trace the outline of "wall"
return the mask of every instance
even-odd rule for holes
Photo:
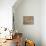
[[[46,46],[46,0],[42,0],[41,3],[41,37],[42,39],[41,38],[42,42],[42,46]]]
[[[21,4],[20,2],[20,6],[19,4],[17,8],[16,7],[14,8],[14,12],[15,22],[14,21],[15,25],[15,29],[19,31],[17,32],[22,32],[23,33],[23,37],[26,38],[34,40],[36,44],[36,46],[41,46],[41,21],[40,23],[41,19],[40,20],[41,16],[40,18],[41,14],[41,0],[23,0]],[[32,25],[24,25],[23,22],[23,16],[34,16],[34,24]],[[13,5],[15,6],[17,5]]]
[[[10,29],[12,28],[12,8],[13,4],[17,1],[15,0],[0,0],[0,27],[6,27]]]

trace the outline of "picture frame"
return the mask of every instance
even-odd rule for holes
[[[23,16],[23,24],[26,25],[30,25],[34,24],[34,16]]]

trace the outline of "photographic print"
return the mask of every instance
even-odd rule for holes
[[[32,24],[30,25],[34,24],[34,16],[23,16],[23,24]]]

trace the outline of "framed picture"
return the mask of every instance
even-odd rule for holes
[[[26,25],[32,24],[30,25],[34,24],[34,16],[23,16],[23,24],[28,24]]]

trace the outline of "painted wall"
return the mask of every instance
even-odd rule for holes
[[[14,23],[15,23],[15,30],[18,30],[18,32],[22,32],[23,33],[23,37],[26,39],[27,38],[27,39],[31,39],[34,40],[36,44],[36,46],[41,46],[41,0],[23,0],[22,3],[20,3],[20,5],[19,4],[17,8],[16,7],[14,8],[14,18],[15,18],[15,22]],[[34,16],[34,24],[33,25],[25,25],[23,24],[23,16]],[[15,5],[16,6],[16,5]]]
[[[46,0],[42,0],[41,3],[41,37],[42,39],[41,38],[42,42],[42,46],[46,46]]]

